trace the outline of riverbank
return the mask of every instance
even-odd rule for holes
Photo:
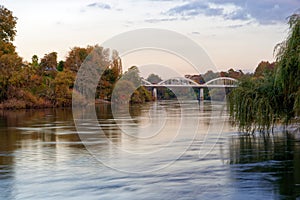
[[[30,102],[22,100],[15,99],[11,99],[0,103],[0,110],[13,110],[30,109],[34,109],[51,108],[57,108],[57,106],[55,106],[50,102],[42,100],[35,102]]]
[[[71,108],[72,106],[72,101],[68,102],[63,103],[65,104],[60,105],[54,104],[49,101],[46,101],[42,99],[38,101],[34,102],[16,99],[11,99],[0,103],[0,110],[13,110],[32,109],[36,109],[55,108]],[[108,100],[100,99],[96,99],[95,102],[95,104],[107,104],[109,105],[115,103]],[[129,104],[141,104],[147,102],[145,101],[142,101],[138,102],[132,102]],[[80,103],[80,104],[85,105],[89,104],[85,102],[84,103]]]

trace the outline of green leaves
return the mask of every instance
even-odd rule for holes
[[[239,87],[237,88],[230,94],[229,99],[230,114],[235,123],[241,131],[250,132],[258,131],[261,132],[269,132],[276,123],[282,123],[287,126],[291,121],[291,120],[300,115],[300,15],[295,14],[289,18],[290,32],[287,40],[281,43],[274,48],[277,53],[277,62],[274,70],[272,70],[254,77],[248,78],[240,81]]]
[[[300,30],[300,15],[294,13],[289,19],[290,30],[289,35],[286,41],[282,43],[281,48],[277,56],[277,60],[279,68],[278,71],[278,78],[276,83],[278,86],[282,86],[283,92],[283,99],[284,113],[281,114],[284,116],[284,123],[287,124],[294,118],[297,113],[297,106],[295,106],[296,101],[299,97],[298,91],[300,86]]]
[[[248,78],[243,80],[242,79],[238,88],[232,91],[229,97],[230,114],[232,118],[238,126],[241,131],[248,132],[253,132],[256,130],[261,131],[259,132],[267,131],[274,126],[274,122],[276,122],[277,116],[280,111],[278,108],[277,104],[280,94],[276,93],[273,84],[275,79],[266,79]]]

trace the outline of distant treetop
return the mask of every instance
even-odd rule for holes
[[[17,18],[13,16],[13,15],[12,11],[8,10],[8,9],[1,5],[0,6],[0,39],[5,42],[12,42],[14,39],[16,35],[16,28]]]

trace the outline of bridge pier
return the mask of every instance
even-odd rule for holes
[[[203,101],[204,99],[204,88],[199,88],[199,98],[198,96],[199,101]]]
[[[152,93],[153,96],[155,101],[157,100],[157,89],[158,88],[154,87]]]

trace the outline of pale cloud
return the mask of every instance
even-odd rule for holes
[[[261,24],[270,24],[283,23],[287,17],[296,11],[300,6],[299,0],[288,0],[284,1],[280,0],[262,0],[258,1],[248,0],[213,0],[209,1],[187,1],[180,5],[175,6],[164,13],[169,16],[183,16],[187,18],[192,18],[200,16],[214,16],[229,20],[239,20],[243,21],[248,20],[254,20]],[[231,12],[226,12],[225,9],[228,5],[234,6],[236,8]]]
[[[95,2],[95,3],[88,4],[87,7],[92,7],[97,8],[106,9],[110,10],[111,8],[112,7],[108,4],[99,2]]]
[[[179,19],[176,18],[153,18],[149,19],[145,19],[145,22],[151,23],[166,22],[175,21]]]
[[[168,15],[174,16],[178,15],[186,17],[192,17],[200,15],[213,16],[215,16],[222,15],[223,11],[223,9],[221,8],[211,8],[208,3],[208,2],[199,1],[195,1],[193,2],[186,3],[184,4],[170,9],[165,13]]]
[[[192,34],[196,35],[200,35],[200,32],[196,31],[193,31]]]

